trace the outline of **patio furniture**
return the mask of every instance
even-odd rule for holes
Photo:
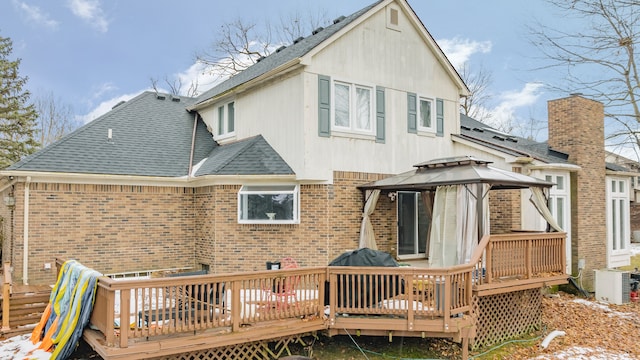
[[[289,305],[294,304],[298,305],[297,293],[297,289],[300,282],[300,276],[284,276],[276,279],[274,285],[270,288],[266,290],[267,308],[286,309]],[[286,257],[281,260],[281,268],[285,270],[288,269],[295,269],[299,267],[295,259],[290,257]],[[274,299],[275,297],[275,301],[273,304]]]

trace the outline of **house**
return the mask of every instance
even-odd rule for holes
[[[452,135],[453,140],[459,147],[456,151],[460,153],[473,154],[493,160],[496,166],[550,181],[556,183],[549,191],[549,209],[556,221],[567,234],[567,273],[580,274],[585,288],[593,290],[594,269],[622,267],[630,263],[630,242],[631,236],[630,215],[636,203],[633,192],[633,181],[637,173],[624,166],[615,164],[613,155],[607,154],[604,148],[604,111],[601,103],[574,94],[570,97],[548,101],[548,142],[539,142],[501,132],[461,114],[461,129],[459,134]],[[545,230],[546,224],[529,202],[530,194],[524,190],[494,197],[491,218],[491,233],[509,232],[514,229]],[[513,206],[515,202],[522,206]],[[629,166],[628,160],[624,165]]]
[[[357,248],[364,195],[356,186],[407,170],[421,161],[452,155],[454,146],[450,135],[459,133],[459,97],[468,95],[468,89],[406,0],[383,0],[366,7],[280,49],[244,71],[195,98],[146,92],[123,104],[52,145],[0,172],[0,190],[5,201],[0,214],[4,220],[3,260],[13,263],[15,280],[33,284],[54,282],[52,264],[56,258],[74,258],[104,273],[183,267],[204,268],[214,273],[265,269],[265,262],[291,256],[302,266],[325,265],[345,250]],[[386,196],[371,217],[375,227],[378,247],[397,255],[395,204]],[[398,258],[425,257],[416,232],[413,239],[414,249]],[[411,201],[417,203],[417,192]]]

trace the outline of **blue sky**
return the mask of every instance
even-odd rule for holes
[[[34,95],[52,93],[61,103],[71,105],[78,118],[86,122],[105,112],[120,100],[126,100],[151,87],[150,79],[178,76],[186,80],[198,75],[194,53],[208,49],[222,23],[240,18],[259,23],[269,20],[276,22],[284,15],[297,11],[303,14],[325,12],[329,19],[350,14],[369,4],[374,0],[237,0],[233,1],[209,0],[134,0],[6,0],[0,2],[0,35],[11,38],[14,43],[13,57],[22,58],[20,73],[29,77],[27,87]],[[547,93],[541,84],[548,80],[540,71],[530,71],[536,66],[535,49],[528,43],[526,26],[536,17],[552,24],[557,19],[545,1],[408,0],[412,7],[455,66],[467,60],[472,68],[482,65],[493,73],[492,99],[489,105],[496,121],[512,118],[546,120],[546,100],[562,96]],[[200,79],[200,90],[205,90],[207,80]],[[546,139],[546,129],[536,136]]]

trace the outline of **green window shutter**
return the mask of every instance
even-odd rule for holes
[[[322,75],[318,75],[318,135],[322,137],[330,137],[330,77]]]
[[[436,135],[441,137],[444,136],[444,115],[443,100],[441,99],[436,99],[436,130]]]
[[[408,133],[417,133],[417,114],[416,93],[407,93],[408,111]]]
[[[376,142],[381,143],[385,143],[385,89],[382,87],[376,87]]]

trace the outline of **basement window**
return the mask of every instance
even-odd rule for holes
[[[243,185],[238,194],[238,222],[248,224],[292,224],[299,223],[299,185]]]

